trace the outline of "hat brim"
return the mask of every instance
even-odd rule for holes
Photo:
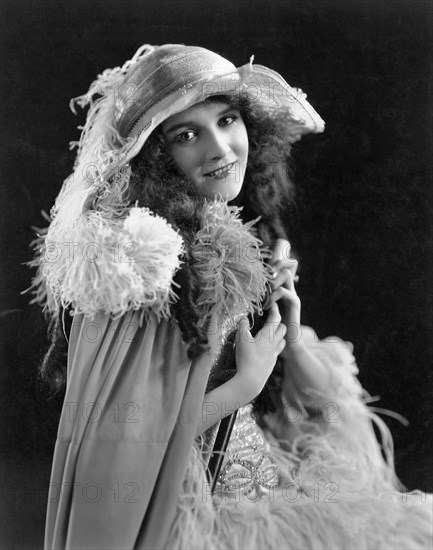
[[[283,113],[287,122],[287,138],[291,143],[299,140],[304,134],[313,133],[319,133],[324,131],[325,123],[307,100],[302,90],[289,86],[285,80],[276,72],[266,67],[249,63],[229,73],[191,82],[167,95],[138,118],[127,136],[127,142],[113,159],[113,164],[107,167],[105,177],[109,177],[121,166],[125,164],[138,154],[153,131],[163,122],[172,116],[187,109],[211,96],[220,95],[234,96],[238,94],[247,94],[253,102],[257,101],[263,108],[272,114]]]

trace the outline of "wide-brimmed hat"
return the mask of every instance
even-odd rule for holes
[[[91,85],[87,93],[71,101],[73,111],[76,104],[89,107],[79,140],[71,143],[71,147],[78,147],[73,173],[66,179],[52,210],[50,232],[60,239],[67,241],[76,223],[85,212],[93,209],[97,197],[99,207],[107,218],[115,217],[127,207],[125,199],[129,185],[130,171],[129,161],[137,155],[154,129],[171,116],[178,113],[211,96],[247,94],[251,101],[256,101],[272,115],[283,117],[286,124],[286,137],[289,142],[297,141],[303,134],[323,132],[325,123],[308,102],[302,90],[293,88],[276,72],[263,66],[253,64],[252,57],[249,63],[237,68],[229,61],[216,53],[200,47],[171,44],[156,46],[145,44],[138,49],[135,55],[122,66],[103,71]]]
[[[151,46],[146,44],[137,51],[133,58],[120,67],[103,71],[91,85],[87,93],[73,100],[71,105],[90,106],[79,141],[71,144],[78,147],[73,173],[66,179],[52,210],[50,227],[36,241],[37,257],[33,263],[39,269],[33,283],[37,300],[51,311],[57,311],[61,305],[75,304],[76,311],[91,313],[99,309],[119,313],[131,306],[138,307],[154,298],[155,304],[167,303],[156,298],[161,289],[146,294],[141,283],[145,279],[158,280],[166,299],[170,294],[170,277],[177,268],[183,244],[177,232],[159,220],[155,221],[146,208],[131,209],[129,192],[131,169],[129,161],[138,154],[153,131],[168,118],[211,96],[245,94],[273,115],[283,119],[286,125],[286,137],[289,142],[297,141],[303,134],[323,132],[324,122],[307,101],[306,96],[301,90],[290,87],[279,74],[265,67],[250,62],[238,68],[219,55],[204,48],[180,45]],[[142,251],[147,252],[149,244],[160,251],[171,250],[169,267],[158,259],[159,270],[150,269],[144,278],[136,264],[128,267],[116,260],[116,250],[128,242],[138,242]],[[106,254],[97,262],[87,260],[87,247],[91,243]],[[74,261],[70,261],[69,245],[78,246],[77,254],[72,254]],[[145,254],[148,259],[156,255],[152,252]]]
[[[270,112],[285,115],[287,123],[287,139],[291,142],[297,141],[303,134],[323,132],[325,123],[306,99],[306,94],[299,89],[291,87],[277,72],[261,65],[253,64],[253,56],[249,63],[237,68],[231,62],[214,52],[200,47],[171,44],[152,46],[147,44],[138,49],[134,57],[121,68],[104,71],[92,85],[87,93],[74,100],[82,105],[90,104],[90,109],[79,144],[78,163],[82,155],[89,161],[93,149],[97,150],[102,175],[105,179],[136,155],[155,128],[168,118],[211,96],[244,94]],[[103,96],[94,101],[95,95]]]
[[[304,134],[322,132],[324,128],[324,122],[308,102],[302,90],[290,87],[278,73],[261,65],[253,65],[252,60],[247,64],[237,68],[229,61],[217,54],[201,47],[178,45],[167,45],[156,47],[146,45],[144,52],[129,68],[127,77],[117,90],[115,121],[117,129],[122,137],[135,139],[125,156],[128,160],[136,155],[154,129],[166,119],[213,95],[227,95],[231,96],[243,93],[269,111],[286,113],[287,119],[287,136],[289,140],[296,141]]]

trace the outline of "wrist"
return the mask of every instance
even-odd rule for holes
[[[302,338],[301,331],[300,329],[288,337],[286,336],[286,345],[284,349],[280,355],[285,359],[290,359],[291,361],[295,360],[306,353],[307,347],[305,343]]]
[[[331,375],[327,365],[321,360],[300,337],[296,342],[286,346],[283,352],[284,376],[283,385],[283,389],[285,393],[294,385],[305,406],[312,400],[315,402],[325,398],[328,399],[331,386]]]
[[[260,392],[262,388],[256,388],[250,381],[240,374],[238,372],[230,381],[232,384],[234,392],[237,398],[241,405],[239,406],[244,406],[253,400]]]

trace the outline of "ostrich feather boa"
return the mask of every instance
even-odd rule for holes
[[[196,235],[192,251],[194,267],[202,284],[197,305],[203,312],[201,319],[204,322],[210,309],[214,306],[217,314],[221,317],[235,318],[238,312],[252,313],[256,310],[261,313],[261,304],[266,292],[271,270],[263,260],[269,254],[268,250],[255,235],[253,226],[257,220],[243,224],[240,218],[240,207],[230,207],[224,202],[216,200],[205,204],[202,220],[202,227]]]
[[[261,420],[255,428],[264,437],[277,467],[279,484],[268,491],[259,489],[250,493],[244,493],[246,476],[237,479],[233,474],[231,481],[239,484],[234,492],[219,488],[212,496],[208,482],[202,444],[197,441],[192,448],[177,505],[177,514],[165,547],[170,549],[205,548],[209,550],[240,549],[296,550],[303,549],[431,549],[433,496],[418,491],[404,492],[394,472],[391,435],[386,425],[367,404],[369,397],[356,378],[358,371],[350,344],[335,337],[320,340],[311,328],[302,327],[306,344],[315,356],[327,366],[332,377],[328,402],[319,414],[308,418],[302,415],[289,417],[287,406]],[[236,433],[236,446],[244,444],[238,454],[246,461],[255,460],[250,425],[242,434]],[[257,488],[262,481],[255,470],[251,475]],[[373,424],[381,434],[381,446],[377,441]]]
[[[39,302],[47,312],[56,314],[61,307],[72,307],[74,311],[92,317],[99,311],[119,316],[128,311],[142,309],[147,316],[152,311],[159,319],[170,317],[170,304],[177,299],[173,277],[181,265],[185,251],[182,237],[161,217],[152,213],[149,209],[134,207],[129,210],[127,216],[114,218],[101,211],[90,210],[78,220],[71,235],[61,240],[56,238],[55,222],[34,242],[37,254],[31,265],[38,268],[31,287],[35,295],[33,302]],[[215,305],[221,314],[239,309],[250,312],[258,310],[265,293],[269,269],[263,260],[266,250],[251,230],[254,222],[243,224],[239,217],[240,209],[229,206],[223,201],[206,202],[201,217],[201,228],[196,235],[192,251],[193,263],[202,284],[197,305],[203,310],[202,321],[204,323],[211,308]]]

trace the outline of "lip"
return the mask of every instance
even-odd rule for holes
[[[219,168],[204,174],[204,177],[209,178],[221,179],[226,177],[231,171],[234,166],[235,162],[235,161]]]

